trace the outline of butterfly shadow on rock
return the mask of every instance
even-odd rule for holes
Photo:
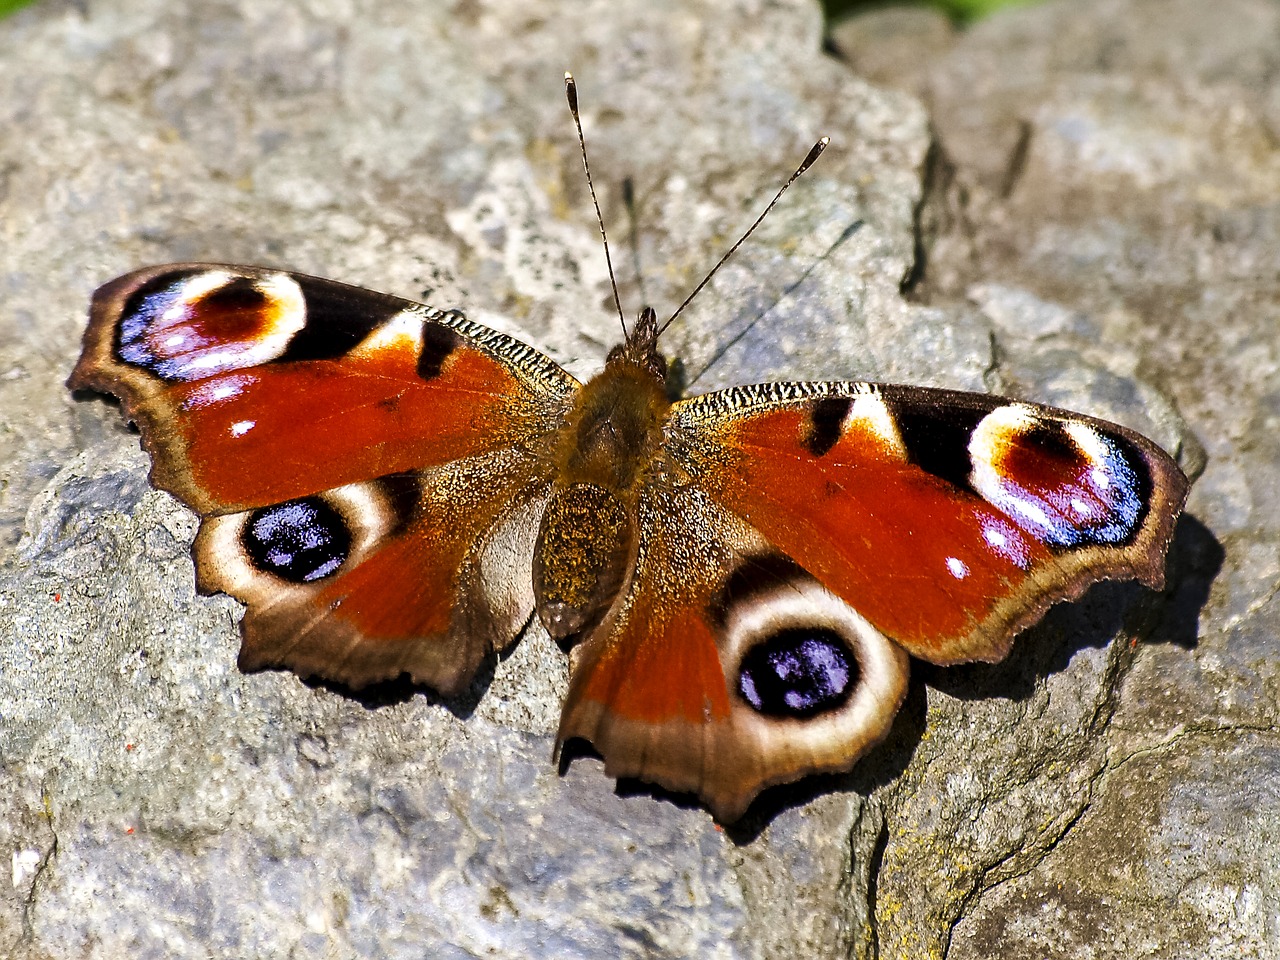
[[[1007,658],[997,663],[973,663],[950,667],[920,663],[915,679],[958,699],[968,701],[998,698],[1020,701],[1028,699],[1047,678],[1068,668],[1073,657],[1086,647],[1102,648],[1114,642],[1127,642],[1127,654],[1120,667],[1126,671],[1139,644],[1171,644],[1189,650],[1198,645],[1197,622],[1225,556],[1220,543],[1202,523],[1190,515],[1180,517],[1169,553],[1168,587],[1159,594],[1133,581],[1100,581],[1076,601],[1053,606],[1041,622],[1020,635]]]
[[[300,678],[305,685],[314,690],[324,690],[357,702],[371,712],[387,707],[402,705],[420,696],[425,696],[430,703],[439,704],[463,722],[472,716],[491,685],[494,676],[497,658],[493,657],[483,662],[475,678],[467,689],[455,697],[445,697],[425,685],[413,682],[406,674],[394,679],[379,681],[355,690],[342,683],[319,677]]]

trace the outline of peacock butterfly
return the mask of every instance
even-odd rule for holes
[[[68,385],[116,394],[152,458],[151,480],[202,514],[193,552],[200,590],[230,594],[245,603],[240,668],[280,667],[358,687],[404,674],[448,697],[465,690],[485,658],[509,645],[536,613],[549,634],[572,645],[570,682],[556,742],[585,738],[605,757],[606,772],[696,793],[722,822],[735,821],[763,788],[817,772],[845,770],[887,733],[905,693],[910,655],[938,664],[1001,660],[1018,632],[1101,578],[1134,578],[1156,590],[1188,483],[1173,459],[1150,440],[1121,426],[1066,411],[987,395],[844,381],[764,383],[671,401],[655,313],[647,307],[597,375],[581,384],[542,353],[460,314],[313,277],[256,267],[188,263],[142,268],[96,290],[81,357]],[[565,77],[576,123],[573,79]]]

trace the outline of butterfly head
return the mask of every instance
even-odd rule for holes
[[[658,351],[658,339],[660,332],[654,308],[646,306],[641,311],[634,326],[626,334],[624,342],[613,348],[608,355],[606,365],[626,364],[637,367],[649,374],[661,385],[665,385],[668,367],[667,359]]]

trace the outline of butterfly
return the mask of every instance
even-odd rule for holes
[[[1120,425],[1032,403],[958,391],[843,381],[761,383],[672,401],[655,313],[647,307],[595,376],[581,383],[532,346],[447,310],[315,277],[259,267],[185,262],[149,267],[113,280],[95,291],[81,356],[67,384],[117,395],[152,459],[151,480],[202,515],[193,551],[199,590],[229,594],[244,603],[240,668],[282,667],[356,687],[405,675],[447,697],[464,692],[485,660],[512,643],[533,617],[570,649],[570,682],[555,743],[583,738],[604,757],[606,773],[697,794],[722,823],[738,820],[761,790],[815,773],[847,770],[887,733],[904,696],[911,656],[937,664],[1001,660],[1018,632],[1102,578],[1134,578],[1156,590],[1188,483],[1175,461],[1152,441]]]

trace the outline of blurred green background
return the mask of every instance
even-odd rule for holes
[[[964,23],[977,19],[1000,8],[1028,3],[1036,0],[913,0],[900,0],[896,3],[889,0],[822,0],[828,21],[834,21],[858,12],[895,6],[928,6],[943,10],[957,22]]]

